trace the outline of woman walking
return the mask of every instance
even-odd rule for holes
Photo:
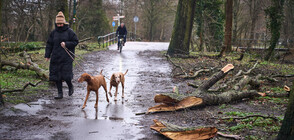
[[[74,90],[73,85],[71,81],[73,78],[73,73],[72,64],[73,60],[66,51],[65,49],[67,49],[72,52],[75,53],[75,47],[76,47],[78,43],[78,39],[76,35],[72,29],[71,30],[65,20],[64,14],[60,11],[56,17],[55,25],[55,29],[51,32],[49,38],[47,42],[45,53],[45,57],[46,61],[50,61],[49,72],[50,70],[49,79],[50,81],[54,81],[56,84],[58,91],[58,96],[54,97],[56,99],[62,99],[63,97],[62,85],[62,81],[65,81],[67,83],[69,90],[68,95],[71,96],[74,92]]]

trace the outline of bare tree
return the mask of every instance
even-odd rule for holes
[[[280,31],[283,19],[283,12],[284,0],[272,0],[272,5],[265,10],[266,13],[269,19],[268,27],[271,33],[270,47],[268,48],[267,53],[265,57],[265,60],[268,61],[272,55],[280,37]]]
[[[227,52],[230,52],[232,48],[231,44],[232,42],[232,21],[233,5],[233,0],[227,0],[226,3],[225,10],[226,15],[225,28],[225,39],[223,47],[219,55],[220,57],[224,55],[226,51]]]
[[[2,0],[0,0],[0,27],[3,27],[1,26],[2,24],[2,2],[3,4]],[[4,104],[4,103],[2,95],[3,94],[0,94],[0,106]],[[0,48],[0,64],[2,63],[2,57],[1,59],[2,54],[1,56],[2,51],[2,47],[1,47]],[[2,87],[0,83],[0,93],[3,93],[2,92]],[[0,39],[2,39],[2,38],[1,34],[2,36],[1,29],[0,32]],[[2,73],[2,69],[0,65],[0,72],[1,73]],[[0,46],[2,45],[1,44],[2,40],[0,42]]]
[[[257,19],[258,21],[259,14],[261,11],[261,4],[262,0],[248,0],[249,9],[250,13],[251,21],[250,36],[247,46],[247,50],[248,52],[249,48],[251,48],[253,40],[254,40],[254,33],[256,25]]]
[[[170,55],[181,54],[185,54],[185,55],[189,54],[189,50],[191,35],[192,30],[193,26],[193,22],[195,10],[196,1],[194,0],[184,0],[186,1],[179,0],[178,3],[177,11],[175,20],[174,25],[172,36],[167,53]]]

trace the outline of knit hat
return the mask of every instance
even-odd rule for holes
[[[66,23],[65,18],[65,17],[62,11],[58,12],[58,13],[56,17],[56,23],[59,24],[57,23],[65,24]]]

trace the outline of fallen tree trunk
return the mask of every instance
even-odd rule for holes
[[[182,127],[165,122],[161,121],[161,122],[157,120],[153,120],[155,124],[149,127],[153,130],[154,130],[167,137],[174,140],[189,140],[193,139],[197,140],[204,139],[208,139],[212,138],[216,135],[217,131],[218,130],[214,127]]]
[[[25,57],[26,63],[18,62],[12,62],[10,61],[2,60],[2,63],[0,64],[2,67],[5,66],[11,66],[16,68],[17,69],[26,69],[31,70],[36,72],[38,76],[45,80],[49,80],[49,77],[48,72],[43,69],[40,68],[37,64],[32,62],[30,57],[25,51],[23,54],[24,59]]]
[[[203,105],[208,104],[213,104],[216,100],[216,103],[219,103],[219,101],[223,101],[218,98],[234,97],[230,91],[230,93],[226,93],[226,92],[221,95],[216,96],[216,95],[207,93],[209,92],[206,91],[218,81],[227,75],[228,72],[234,68],[233,64],[228,64],[219,72],[213,75],[209,80],[205,81],[198,87],[196,91],[191,94],[187,95],[175,93],[167,93],[159,94],[154,97],[154,101],[157,103],[163,103],[163,104],[152,107],[148,109],[148,113],[152,112],[173,111],[181,109],[186,108]],[[223,100],[224,101],[230,100],[232,99],[225,99],[227,100]],[[210,103],[209,100],[213,100]]]
[[[264,93],[260,93],[255,90],[243,90],[245,86],[250,85],[252,89],[258,89],[260,85],[261,81],[257,80],[262,77],[259,75],[254,78],[244,75],[242,79],[231,89],[227,91],[217,94],[211,93],[209,89],[211,87],[218,81],[226,76],[229,71],[230,71],[235,67],[231,64],[226,65],[221,71],[215,74],[207,80],[203,82],[200,86],[189,84],[195,87],[198,87],[193,93],[189,94],[179,94],[178,92],[174,93],[167,93],[157,94],[154,98],[155,103],[162,103],[162,104],[151,107],[148,109],[147,113],[161,112],[168,111],[173,111],[192,107],[210,105],[215,105],[227,103],[244,99],[245,98],[251,98],[261,96],[280,96],[282,95],[268,93],[268,94]],[[287,96],[287,94],[283,94],[282,96]],[[250,73],[249,71],[245,73]],[[253,66],[256,67],[256,65]]]

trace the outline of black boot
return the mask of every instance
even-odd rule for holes
[[[62,81],[56,81],[56,85],[58,90],[58,96],[56,97],[53,98],[55,99],[62,99],[63,97],[62,85]]]
[[[66,81],[67,84],[69,89],[68,95],[70,96],[74,93],[74,89],[73,85],[71,81]]]

